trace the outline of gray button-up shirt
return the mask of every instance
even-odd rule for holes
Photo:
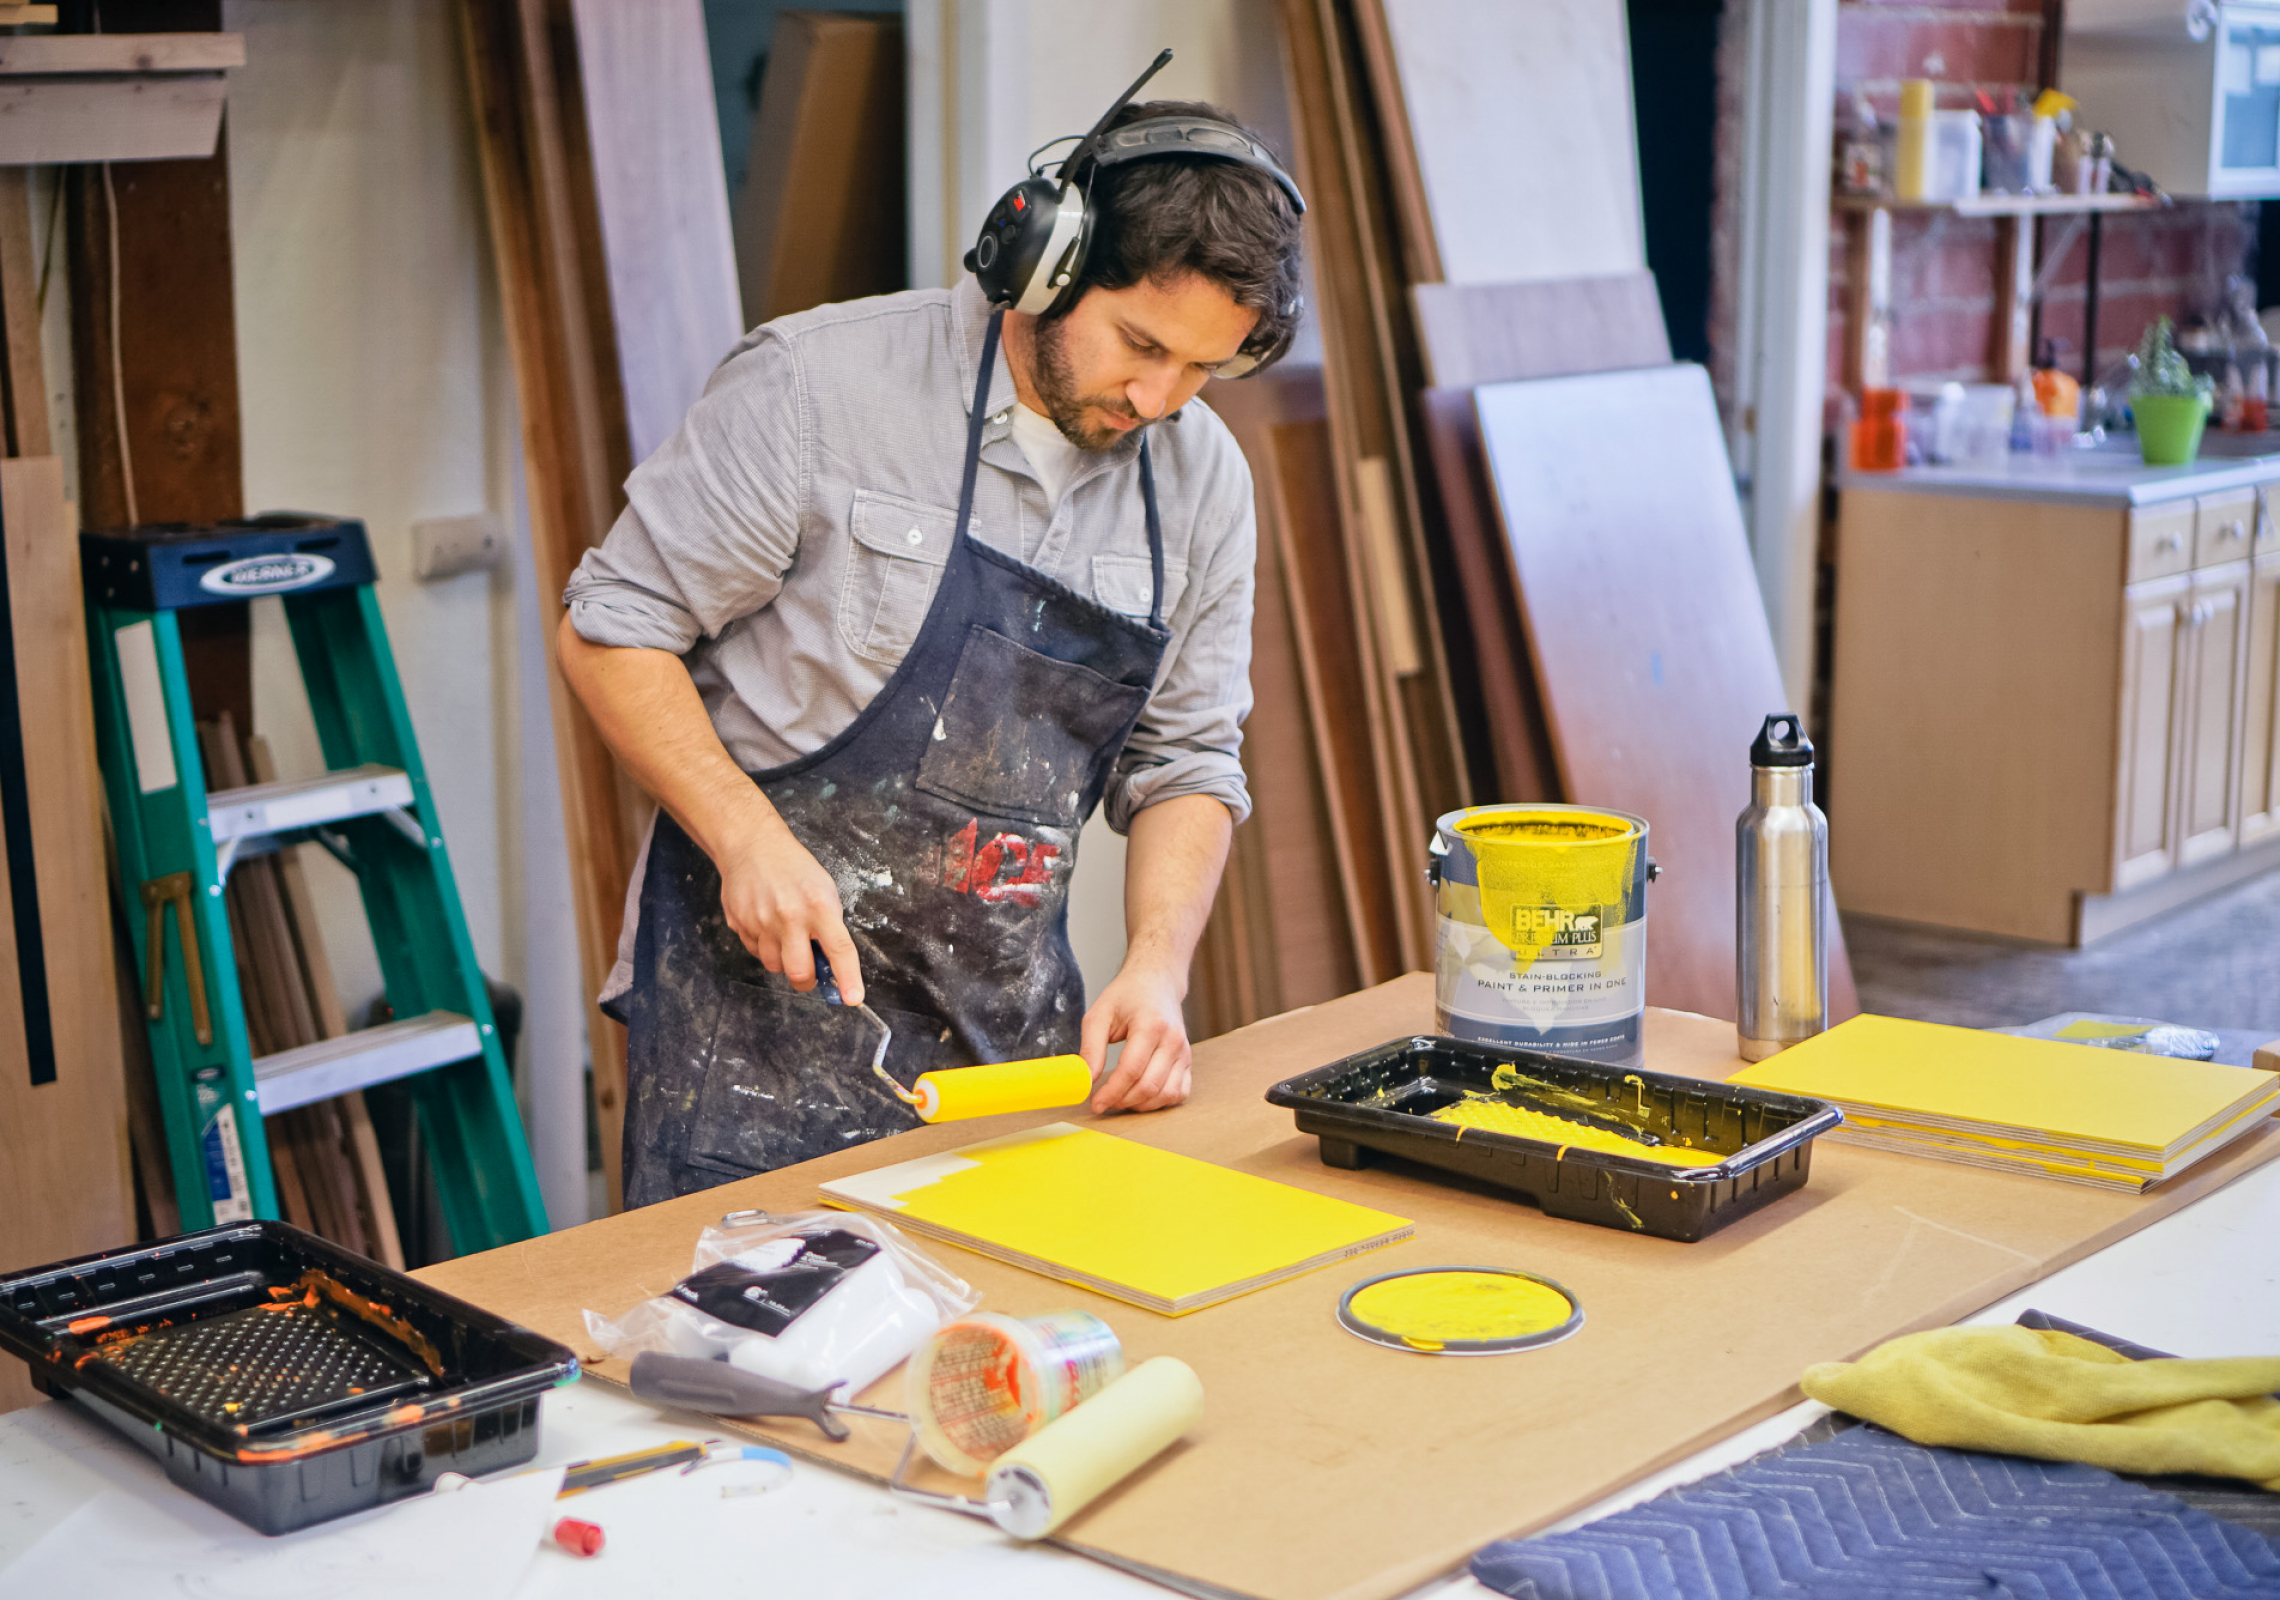
[[[627,480],[628,506],[603,545],[587,553],[564,594],[576,630],[594,644],[665,649],[683,657],[729,755],[748,771],[777,766],[821,747],[848,725],[883,686],[915,639],[946,566],[954,535],[967,425],[988,312],[981,292],[967,280],[953,290],[914,291],[801,312],[755,329],[719,367],[677,431]],[[1172,635],[1155,688],[1106,788],[1107,820],[1121,833],[1141,808],[1179,795],[1210,794],[1242,820],[1250,806],[1237,751],[1247,710],[1255,535],[1249,470],[1228,429],[1204,404],[1193,403],[1149,430],[1165,549],[1164,617]],[[1085,460],[1055,509],[1011,432],[1014,385],[1001,352],[991,383],[971,529],[976,538],[1121,613],[1146,618],[1152,588],[1134,434]]]
[[[722,362],[680,426],[625,482],[626,513],[579,565],[562,597],[580,637],[681,655],[735,766],[762,771],[824,747],[870,703],[916,640],[958,533],[958,491],[988,309],[979,288],[965,279],[954,289],[921,289],[802,312],[754,329]],[[1242,821],[1252,808],[1238,755],[1252,699],[1252,477],[1233,436],[1204,403],[1193,401],[1148,431],[1163,529],[1163,615],[1173,634],[1147,705],[1108,782],[1108,825],[1123,833],[1141,808],[1182,795],[1211,795]],[[992,376],[971,527],[975,537],[1132,619],[1149,612],[1149,565],[1136,432],[1084,461],[1055,508],[1011,433],[1015,390],[1002,353]],[[629,887],[617,964],[603,998],[626,989],[647,849]]]

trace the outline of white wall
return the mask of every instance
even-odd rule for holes
[[[228,121],[246,505],[317,510],[364,518],[380,572],[379,595],[476,951],[483,965],[549,1013],[526,1033],[523,1056],[538,1091],[530,1127],[556,1223],[583,1220],[582,1032],[568,1037],[557,1020],[568,943],[540,922],[535,967],[531,910],[566,880],[548,737],[536,766],[528,724],[549,725],[519,657],[537,647],[528,564],[422,584],[412,576],[412,523],[488,510],[508,517],[517,544],[528,543],[520,522],[515,405],[492,271],[454,8],[428,0],[228,0],[224,25],[247,35],[247,66],[232,74]],[[281,612],[273,601],[255,608],[256,719],[286,776],[323,770]],[[311,851],[326,939],[352,1019],[381,983],[348,875]]]
[[[1165,46],[1176,59],[1142,91],[1143,98],[1190,99],[1216,103],[1261,134],[1287,161],[1295,161],[1275,8],[1256,0],[1128,0],[1112,7],[1080,0],[907,0],[906,37],[910,109],[910,257],[914,284],[948,284],[962,272],[958,261],[994,200],[1023,175],[1028,153],[1056,136],[1083,133]],[[1069,912],[1071,941],[1093,996],[1113,977],[1124,954],[1123,900],[1124,844],[1096,817],[1082,835]]]

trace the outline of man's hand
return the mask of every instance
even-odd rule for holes
[[[579,635],[566,612],[558,630],[558,657],[565,679],[588,710],[609,747],[720,869],[724,919],[755,958],[805,993],[816,985],[814,947],[821,946],[846,1004],[863,1003],[863,981],[836,884],[724,749],[681,658],[661,650],[596,646]]]
[[[766,970],[785,975],[797,991],[808,992],[816,986],[814,948],[820,946],[844,1002],[851,1007],[862,1003],[864,992],[858,956],[846,927],[842,903],[834,879],[779,819],[772,817],[750,830],[720,861],[723,914],[729,926]]]
[[[1129,961],[1082,1020],[1081,1050],[1096,1080],[1089,1107],[1095,1114],[1118,1110],[1149,1111],[1169,1108],[1187,1100],[1191,1087],[1191,1051],[1181,1007],[1183,986],[1162,969],[1134,966]],[[1101,1077],[1107,1045],[1121,1041],[1125,1046],[1114,1073]]]
[[[1191,1051],[1182,1009],[1191,959],[1214,895],[1232,832],[1231,814],[1218,799],[1188,794],[1142,809],[1131,824],[1126,862],[1127,951],[1122,967],[1083,1019],[1080,1048],[1097,1081],[1089,1103],[1093,1112],[1162,1110],[1186,1101],[1191,1090]],[[1114,1072],[1102,1078],[1106,1046],[1120,1040],[1126,1045]]]

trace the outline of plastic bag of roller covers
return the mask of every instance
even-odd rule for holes
[[[587,1329],[609,1355],[629,1358],[645,1349],[718,1360],[808,1390],[844,1386],[849,1395],[860,1391],[910,1355],[934,1329],[974,1308],[980,1295],[882,1220],[855,1213],[734,1214],[702,1231],[691,1273],[667,1293],[639,1304],[615,1320],[586,1309]]]

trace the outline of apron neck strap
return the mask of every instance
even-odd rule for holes
[[[1162,612],[1165,566],[1162,533],[1150,451],[1149,434],[1143,429],[1139,443],[1139,472],[1151,566],[1152,588],[1150,627],[1158,633],[1165,631]]]
[[[990,388],[1005,310],[1001,307],[993,311],[987,324],[970,413],[969,428],[955,532],[955,543],[962,545],[968,534],[976,486]]]
[[[955,542],[962,546],[969,532],[991,381],[1000,343],[1004,308],[994,310],[986,327],[971,410],[956,525]],[[1154,632],[1163,633],[1164,549],[1148,433],[1143,430],[1139,442],[1139,473],[1151,567],[1152,591],[1149,625]]]

